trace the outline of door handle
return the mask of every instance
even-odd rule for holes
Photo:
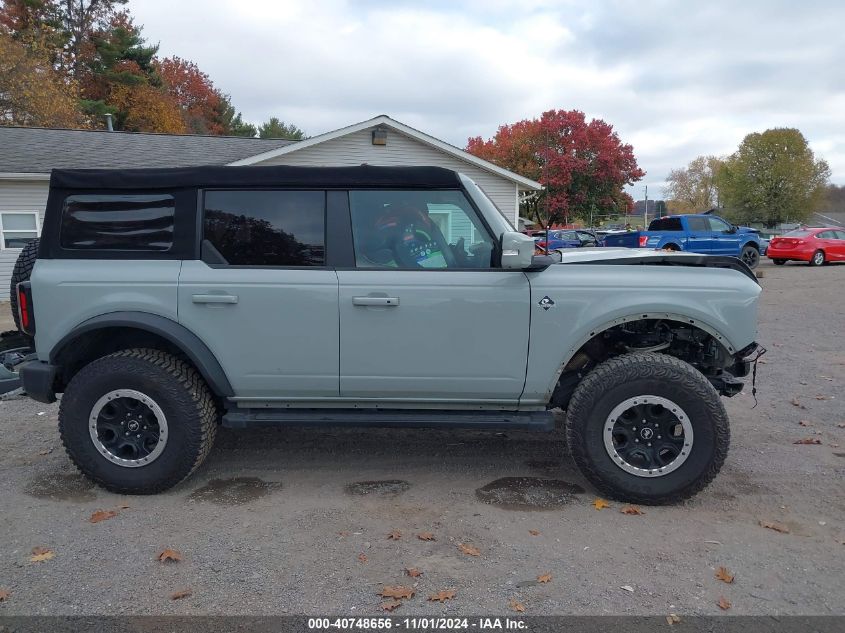
[[[194,294],[192,297],[192,302],[196,304],[234,304],[238,303],[238,296],[234,295],[210,294]]]
[[[352,300],[353,305],[360,306],[399,306],[400,302],[399,297],[382,297],[364,296],[362,297],[353,297]]]

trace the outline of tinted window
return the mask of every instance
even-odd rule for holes
[[[690,232],[710,232],[710,225],[707,218],[697,217],[691,217],[687,219]]]
[[[650,224],[648,230],[651,231],[682,231],[682,226],[680,218],[670,217],[665,217],[654,220]]]
[[[321,191],[207,191],[205,195],[204,236],[226,263],[233,265],[276,266],[323,266],[325,261],[325,193]],[[204,254],[207,247],[203,244]]]
[[[381,191],[350,191],[349,194],[356,262],[357,267],[421,268],[425,269],[448,268],[490,268],[492,260],[493,243],[486,229],[462,192],[456,191]]]
[[[61,247],[68,249],[89,249],[143,251],[168,251],[173,243],[175,205],[173,196],[166,194],[144,195],[76,195],[67,197],[64,203],[60,233]]]

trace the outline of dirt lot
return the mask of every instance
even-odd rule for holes
[[[525,614],[715,614],[722,596],[732,603],[730,614],[845,614],[845,391],[845,266],[814,269],[799,264],[776,268],[765,261],[760,341],[769,348],[759,375],[759,407],[747,393],[726,402],[732,421],[733,444],[726,466],[712,486],[683,506],[645,509],[642,516],[621,514],[621,503],[599,511],[592,504],[596,497],[567,458],[562,434],[308,429],[221,431],[215,449],[201,470],[176,489],[156,497],[120,497],[93,487],[68,463],[56,431],[56,409],[15,395],[0,403],[0,510],[0,586],[12,593],[0,606],[0,614],[280,614],[377,614],[382,584],[415,586],[416,596],[397,609],[396,615],[509,613],[512,599],[525,605]],[[181,563],[160,563],[154,557],[168,546],[182,553]],[[29,562],[32,547],[51,548],[56,556],[43,562]],[[455,588],[455,598],[443,604],[426,601],[428,594]],[[524,507],[507,505],[518,486],[529,486]],[[88,519],[96,510],[118,510],[118,516],[92,525]],[[713,578],[721,565],[736,576],[732,585]],[[760,527],[760,520],[785,523],[789,534]],[[188,587],[193,595],[174,602],[170,594]],[[479,548],[479,557],[461,553],[459,543]],[[795,440],[818,437],[821,445],[795,445]],[[405,568],[418,568],[422,576],[408,578]],[[419,540],[420,532],[432,532],[434,540]],[[539,584],[537,576],[549,573],[551,581]],[[393,529],[402,533],[398,540],[387,539]]]

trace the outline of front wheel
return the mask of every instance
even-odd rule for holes
[[[633,353],[610,359],[597,367],[576,387],[567,410],[566,433],[570,453],[587,479],[605,496],[634,503],[653,504],[675,503],[691,497],[709,484],[719,471],[727,455],[730,436],[728,417],[718,393],[704,376],[690,365],[676,358],[656,353]]]
[[[740,259],[750,267],[748,268],[754,269],[758,266],[760,259],[760,254],[758,249],[751,245],[743,247],[741,254]]]
[[[154,494],[174,486],[197,468],[210,451],[216,433],[217,419],[215,404],[204,381],[195,370],[183,361],[163,351],[148,349],[133,349],[115,353],[96,360],[81,369],[67,385],[59,410],[59,430],[68,455],[83,473],[107,490],[127,494]]]

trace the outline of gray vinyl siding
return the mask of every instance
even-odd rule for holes
[[[39,215],[39,231],[43,223],[44,214],[49,188],[49,181],[20,181],[0,180],[0,212],[17,211],[37,211]],[[4,249],[0,243],[0,301],[9,301],[7,292],[11,279],[12,270],[17,259],[20,249]]]
[[[364,163],[380,166],[403,165],[416,165],[437,166],[459,171],[474,180],[503,213],[513,225],[517,226],[517,183],[485,170],[405,135],[393,129],[388,129],[387,146],[376,146],[372,144],[372,127],[282,155],[257,164],[266,165],[329,166],[356,166]]]

